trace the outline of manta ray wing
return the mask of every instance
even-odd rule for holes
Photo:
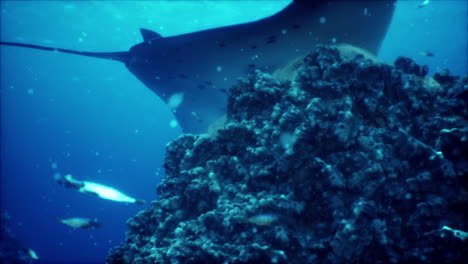
[[[0,42],[1,44],[48,50],[122,61],[133,74],[167,103],[173,107],[173,111],[184,132],[193,133],[205,133],[209,125],[225,114],[226,96],[225,91],[235,83],[238,78],[244,77],[251,67],[273,70],[293,59],[304,54],[316,44],[348,43],[377,53],[392,18],[395,0],[377,1],[366,0],[356,1],[332,0],[296,0],[283,10],[272,16],[253,22],[211,29],[169,37],[163,37],[156,33],[145,29],[140,30],[146,41],[134,46],[127,52],[93,53],[7,42]],[[174,107],[171,100],[177,95],[180,100]]]

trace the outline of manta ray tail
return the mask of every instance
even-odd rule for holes
[[[127,64],[129,57],[129,52],[85,52],[59,48],[48,47],[36,45],[19,43],[9,42],[4,42],[0,41],[0,45],[13,46],[29,48],[49,51],[66,53],[90,57],[106,59],[119,61]]]

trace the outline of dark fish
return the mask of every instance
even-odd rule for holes
[[[435,54],[429,51],[419,51],[419,54],[423,56],[430,57],[434,57],[435,55]]]

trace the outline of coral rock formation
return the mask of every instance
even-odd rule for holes
[[[241,81],[229,90],[228,109],[225,127],[219,130],[216,136],[202,135],[183,135],[168,145],[165,162],[166,176],[158,187],[159,197],[150,207],[128,221],[129,229],[125,243],[113,250],[106,261],[111,263],[457,263],[467,259],[468,203],[467,177],[468,173],[468,131],[467,112],[468,78],[453,77],[446,71],[426,78],[427,69],[406,58],[398,58],[393,66],[369,60],[360,55],[349,58],[343,58],[335,47],[317,46],[315,50],[294,63],[293,81],[279,81],[268,74],[258,71],[245,81]]]
[[[9,222],[10,218],[8,214],[4,211],[0,211],[0,263],[5,264],[29,264],[33,263],[33,259],[26,253],[28,249],[24,248],[21,242],[17,239],[9,228]]]

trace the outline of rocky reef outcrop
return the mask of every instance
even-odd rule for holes
[[[21,243],[14,235],[9,228],[9,216],[5,211],[0,211],[0,263],[5,264],[30,264],[34,262],[30,255],[27,254],[28,249],[23,247]]]
[[[158,187],[159,199],[128,221],[129,230],[125,242],[113,250],[107,259],[108,263],[406,263],[460,263],[468,258],[468,124],[467,118],[468,78],[453,77],[447,70],[427,78],[427,69],[402,56],[392,65],[370,60],[363,56],[342,57],[336,47],[317,46],[315,50],[282,70],[282,78],[258,71],[247,80],[241,81],[229,90],[228,109],[225,126],[214,135],[183,135],[168,145],[165,162],[166,176]]]

